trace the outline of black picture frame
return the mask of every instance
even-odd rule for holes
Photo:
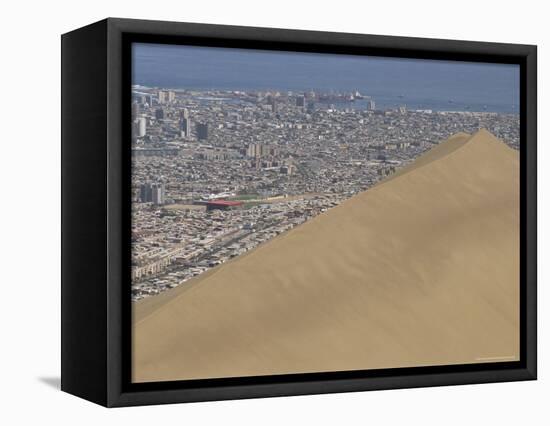
[[[526,380],[536,379],[536,317],[536,279],[537,247],[536,241],[537,61],[537,46],[414,38],[152,21],[110,18],[62,35],[62,46],[62,390],[108,407],[262,397]],[[520,216],[521,220],[520,293],[520,361],[463,365],[213,379],[149,383],[130,383],[130,251],[129,247],[130,217],[130,46],[131,42],[144,42],[385,56],[520,64]]]

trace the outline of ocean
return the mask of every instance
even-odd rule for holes
[[[271,51],[153,44],[134,44],[132,50],[132,84],[154,87],[196,90],[233,90],[256,91],[271,90],[301,92],[314,91],[328,93],[359,92],[363,95],[370,96],[376,103],[377,109],[385,109],[405,105],[410,109],[430,109],[436,111],[481,111],[518,114],[519,110],[519,65],[373,57],[345,55]],[[365,101],[355,101],[337,107],[363,108]]]

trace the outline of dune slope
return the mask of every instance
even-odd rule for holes
[[[197,278],[191,284],[135,304],[133,332],[133,380],[137,382],[222,377],[504,361],[517,360],[519,354],[519,154],[484,130],[472,135],[458,134],[422,156],[413,163],[374,187],[242,256]]]

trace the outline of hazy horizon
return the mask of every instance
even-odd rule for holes
[[[497,64],[416,59],[388,58],[334,54],[269,51],[261,50],[138,43],[133,45],[132,83],[147,86],[180,89],[261,90],[274,90],[359,91],[363,94],[373,96],[380,107],[392,107],[398,104],[405,104],[414,108],[428,108],[438,110],[484,110],[498,112],[515,113],[519,112],[519,66],[511,64]]]

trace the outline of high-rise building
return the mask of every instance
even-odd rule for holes
[[[163,205],[165,201],[165,194],[164,185],[159,183],[145,183],[140,186],[140,201],[144,203],[151,202],[156,205]]]
[[[190,138],[191,134],[191,122],[190,118],[181,118],[180,121],[180,128],[181,136],[186,138]]]
[[[136,118],[138,115],[140,111],[140,109],[139,105],[137,101],[135,101],[132,103],[131,116],[134,118]]]
[[[152,187],[152,200],[153,204],[158,205],[163,205],[165,201],[164,186],[165,185],[159,184],[153,184]]]
[[[297,96],[296,99],[296,106],[299,107],[304,107],[305,105],[305,96]]]
[[[372,99],[370,100],[369,100],[367,108],[368,110],[373,111],[376,109],[375,101]]]
[[[175,102],[175,92],[171,91],[168,91],[162,90],[158,92],[158,103],[161,104],[170,104]]]
[[[152,189],[151,184],[147,183],[146,184],[142,184],[140,187],[140,201],[144,203],[147,202],[151,202],[152,198]]]
[[[179,122],[179,127],[181,136],[186,138],[190,138],[191,134],[191,125],[192,125],[191,121],[189,117],[189,112],[187,108],[184,108],[180,110],[179,117],[180,121]]]
[[[158,94],[158,102],[159,104],[163,104],[167,103],[167,96],[165,91],[159,91]]]
[[[254,143],[256,144],[250,144],[247,148],[247,156],[250,157],[255,158],[259,158],[267,154],[267,148],[265,145],[258,143]]]
[[[133,137],[142,137],[146,135],[146,118],[142,116],[139,116],[133,121],[132,132]]]
[[[147,121],[145,116],[144,118],[143,116],[138,118],[138,136],[141,137],[145,136],[146,134]]]
[[[312,114],[315,110],[315,102],[313,101],[309,101],[307,104],[307,112],[308,114]]]
[[[246,152],[246,156],[252,158],[257,158],[269,156],[278,156],[278,150],[276,147],[265,144],[258,143],[248,144]]]
[[[196,127],[197,135],[198,140],[204,140],[208,139],[208,124],[206,123],[198,123]]]
[[[257,144],[248,144],[246,153],[247,157],[249,157],[253,158],[257,156],[256,151]]]
[[[271,95],[268,95],[266,99],[267,103],[271,108],[271,109],[273,112],[277,112],[277,98],[274,96],[270,94]]]
[[[163,120],[165,116],[163,108],[157,108],[155,111],[155,118],[158,120]]]

